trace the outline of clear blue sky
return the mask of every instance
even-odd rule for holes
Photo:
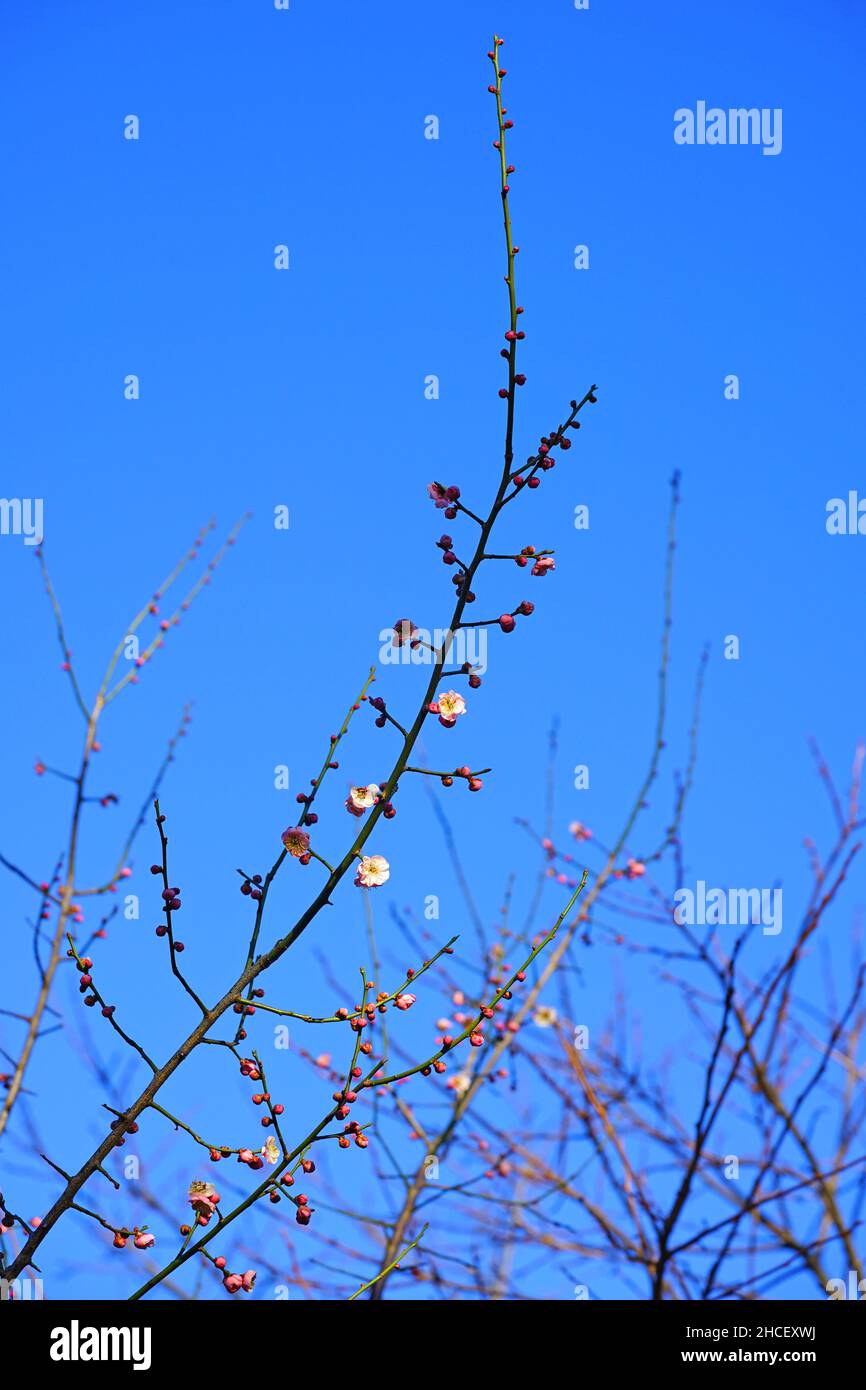
[[[302,787],[379,649],[378,631],[403,614],[432,627],[448,618],[451,586],[431,543],[442,527],[424,492],[431,477],[457,482],[476,510],[490,501],[501,456],[502,247],[487,52],[494,29],[505,35],[520,302],[526,306],[519,453],[595,380],[601,395],[568,459],[504,529],[510,540],[557,547],[557,574],[540,584],[505,566],[478,595],[485,614],[533,597],[538,611],[513,638],[491,638],[490,671],[458,733],[431,728],[425,751],[495,768],[481,797],[452,797],[455,826],[483,911],[495,915],[507,873],[536,868],[513,817],[539,810],[549,721],[560,717],[559,825],[577,817],[611,840],[643,770],[651,741],[668,476],[684,474],[675,607],[672,757],[682,766],[693,674],[703,642],[710,644],[702,749],[686,844],[692,876],[723,884],[783,884],[792,922],[807,879],[801,836],[831,831],[805,742],[814,733],[842,778],[864,727],[863,583],[866,537],[828,537],[825,503],[866,485],[860,424],[864,366],[862,10],[841,0],[737,0],[715,7],[501,0],[446,0],[434,7],[292,1],[286,14],[266,0],[151,0],[147,7],[7,3],[1,23],[7,70],[0,97],[4,142],[2,495],[44,498],[46,550],[80,674],[91,691],[130,617],[210,515],[224,531],[249,508],[254,521],[161,657],[107,715],[95,788],[122,792],[122,807],[93,813],[82,856],[85,877],[105,876],[119,830],[141,798],[184,701],[195,700],[195,724],[166,790],[175,877],[185,890],[189,965],[207,991],[235,976],[248,916],[233,870],[268,866]],[[80,734],[31,548],[0,537],[4,781],[0,850],[42,878],[61,846],[67,799],[62,785],[33,777],[35,757],[72,769]],[[418,786],[371,846],[392,859],[392,882],[374,900],[386,941],[390,902],[422,912],[425,894],[441,894],[443,936],[466,925],[434,820]],[[189,1016],[160,974],[147,906],[141,923],[114,928],[104,964],[136,1027],[164,1052]],[[360,895],[345,886],[335,912],[301,943],[282,982],[294,1008],[331,1007],[333,992],[312,964],[320,949],[351,990],[366,953]],[[65,1067],[70,1082],[39,1139],[64,1167],[78,1163],[99,1123],[96,1094],[57,1035],[41,1044],[28,1084],[46,1096]],[[697,104],[784,109],[783,151],[675,145],[673,111]],[[23,886],[3,880],[4,998],[22,1006],[34,993]],[[370,730],[343,763],[351,779],[373,780],[389,765],[390,733]],[[22,1126],[11,1162],[22,1208],[40,1208]],[[421,682],[399,669],[379,687],[408,715]],[[843,944],[865,893],[860,867],[834,920]],[[304,885],[294,873],[276,900],[275,930],[290,922]],[[587,992],[589,1022],[602,1024],[611,1001],[606,983]],[[138,849],[134,890],[152,896],[147,842]],[[349,829],[335,801],[325,836],[341,852]],[[70,1222],[51,1245],[73,1259],[84,1237]],[[574,764],[590,765],[591,790],[572,790]],[[277,763],[290,766],[291,792],[273,789]],[[722,659],[725,635],[739,635],[741,660]],[[77,1019],[75,997],[64,981],[57,1005]],[[276,244],[289,245],[290,270],[272,268]],[[573,269],[575,245],[590,247],[590,270]],[[573,528],[578,503],[591,507],[588,533]],[[140,376],[140,400],[123,399],[127,374]],[[290,507],[289,531],[272,528],[276,505]],[[122,138],[127,115],[140,117],[140,140]],[[728,373],[740,377],[740,400],[723,398]],[[424,399],[427,375],[440,377],[440,399]],[[311,1117],[321,1097],[296,1082]],[[429,114],[440,118],[440,139],[423,138]]]

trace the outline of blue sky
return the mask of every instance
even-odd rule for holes
[[[431,728],[424,751],[494,768],[484,794],[447,803],[478,898],[493,915],[511,870],[530,882],[535,865],[513,817],[540,814],[548,727],[559,718],[558,824],[578,817],[612,840],[640,780],[651,742],[669,475],[683,471],[675,608],[671,757],[682,766],[694,670],[704,642],[710,647],[698,780],[688,822],[687,865],[708,883],[783,885],[793,915],[808,881],[801,837],[831,833],[805,740],[813,733],[842,780],[864,727],[863,536],[828,537],[826,501],[865,486],[859,423],[863,376],[861,11],[838,0],[695,7],[466,0],[422,8],[336,4],[153,0],[147,7],[8,3],[2,23],[10,63],[0,98],[5,147],[3,496],[44,498],[46,551],[81,678],[91,691],[131,616],[211,515],[223,532],[249,508],[254,517],[218,575],[155,663],[105,718],[97,782],[123,795],[120,809],[93,812],[83,850],[84,877],[101,876],[187,699],[195,721],[164,795],[202,988],[216,989],[243,954],[246,911],[234,885],[237,865],[266,868],[340,717],[378,655],[380,630],[404,614],[431,628],[448,620],[451,587],[432,543],[442,529],[424,487],[444,474],[478,510],[493,496],[501,455],[502,244],[487,53],[494,29],[506,36],[519,300],[526,308],[518,457],[594,381],[600,396],[566,462],[503,523],[503,541],[555,546],[558,571],[542,584],[504,566],[478,597],[485,614],[534,598],[538,611],[512,638],[491,634],[489,672],[457,734]],[[5,765],[0,851],[42,878],[61,845],[68,799],[61,784],[33,777],[34,759],[72,769],[81,737],[31,547],[0,537]],[[389,903],[422,911],[426,894],[441,895],[443,935],[462,928],[461,905],[426,798],[414,786],[372,848],[388,853],[394,873],[374,902],[386,934]],[[117,927],[104,954],[119,996],[147,975],[129,1010],[159,1052],[188,1018],[157,970],[146,908],[143,923]],[[99,1101],[56,1036],[40,1046],[29,1085],[46,1095],[63,1066],[72,1085],[41,1125],[50,1151],[70,1166],[85,1152]],[[784,149],[676,146],[672,113],[697,104],[783,109]],[[351,981],[367,950],[358,895],[345,886],[335,915],[300,944],[291,978],[304,980],[304,1010],[330,1006],[333,993],[313,962],[316,948]],[[7,998],[28,1001],[34,989],[23,886],[3,881]],[[389,766],[389,731],[366,730],[344,762],[348,778],[369,781]],[[421,679],[403,668],[382,676],[380,690],[408,715]],[[859,867],[833,920],[843,946],[865,891]],[[305,888],[296,875],[280,887],[275,927],[290,922]],[[152,895],[147,841],[137,852],[134,891]],[[604,981],[585,1000],[591,1022],[607,1017],[610,991]],[[337,854],[349,833],[336,802],[326,831]],[[291,792],[274,790],[273,767],[290,767]],[[590,766],[590,790],[572,789],[575,764]],[[77,1235],[57,1232],[56,1251],[73,1258]],[[722,659],[727,634],[740,637],[740,661]],[[289,246],[290,270],[274,270],[275,245]],[[576,505],[590,506],[590,530],[573,528]],[[123,398],[127,374],[140,376],[140,400]],[[140,140],[122,138],[127,115],[140,117]],[[573,268],[575,246],[589,246],[590,269]],[[273,529],[277,505],[290,508],[289,531]],[[75,1014],[74,995],[62,984],[57,1007]],[[724,399],[729,373],[740,377],[740,399]],[[423,137],[428,115],[439,117],[439,140]],[[658,791],[660,821],[671,799],[669,779]],[[439,399],[424,399],[429,374],[439,377]],[[19,1175],[36,1210],[39,1187]]]

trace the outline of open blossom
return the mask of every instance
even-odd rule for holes
[[[438,712],[440,723],[447,727],[453,727],[458,717],[466,713],[466,703],[463,696],[453,690],[449,690],[438,696],[434,712]]]
[[[281,837],[282,843],[289,854],[293,857],[299,858],[309,851],[309,835],[302,829],[298,827],[290,827],[284,831]]]
[[[209,1219],[216,1211],[219,1200],[219,1195],[213,1185],[201,1180],[192,1180],[188,1190],[188,1200],[196,1214]]]
[[[390,875],[390,867],[388,862],[382,855],[362,856],[354,881],[356,886],[361,886],[369,888],[381,886],[387,881]]]
[[[543,577],[546,573],[555,569],[555,562],[553,558],[549,556],[541,556],[536,559],[531,571],[532,576]]]
[[[242,1275],[242,1284],[245,1291],[251,1291],[254,1286],[256,1278],[256,1271],[248,1270]]]
[[[135,1247],[141,1249],[149,1249],[155,1244],[155,1237],[149,1232],[140,1231],[135,1234],[134,1242]]]
[[[552,1007],[543,1005],[539,1005],[535,1012],[533,1017],[536,1025],[543,1028],[551,1027],[556,1024],[558,1017],[557,1011]]]
[[[410,993],[405,993],[397,996],[394,1001],[397,1008],[404,1011],[409,1009],[416,1001],[416,996]]]
[[[471,1083],[471,1077],[465,1073],[457,1073],[449,1078],[446,1084],[451,1089],[459,1096],[464,1095],[468,1090]]]
[[[630,879],[638,878],[645,874],[645,866],[643,862],[630,858],[627,862],[626,876]]]
[[[592,834],[591,830],[582,825],[579,821],[572,821],[569,826],[569,832],[578,842],[592,838]]]
[[[354,814],[359,814],[375,805],[381,796],[381,787],[377,784],[370,784],[366,786],[351,787],[346,805]]]
[[[273,1135],[270,1135],[261,1150],[263,1156],[269,1165],[274,1165],[278,1162],[280,1155],[280,1150],[276,1140]]]
[[[428,496],[434,501],[437,508],[440,509],[445,508],[448,504],[448,500],[445,489],[435,482],[431,482],[428,486]]]

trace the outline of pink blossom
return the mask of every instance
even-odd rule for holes
[[[362,856],[354,881],[356,886],[363,886],[369,888],[381,886],[387,881],[390,875],[390,867],[388,862],[382,855]]]
[[[592,831],[583,825],[579,821],[575,821],[569,824],[569,832],[578,842],[592,838]]]
[[[369,784],[365,786],[357,786],[350,789],[347,807],[357,813],[361,813],[375,805],[381,797],[381,787],[377,784]]]
[[[155,1242],[155,1238],[151,1233],[140,1231],[134,1236],[134,1244],[136,1248],[145,1249],[151,1248]]]
[[[405,993],[397,996],[394,1001],[396,1008],[404,1011],[409,1009],[416,1001],[416,996],[410,993]]]
[[[466,703],[462,695],[455,691],[449,690],[439,695],[436,702],[440,723],[447,727],[453,727],[458,717],[466,713]]]
[[[243,1286],[243,1277],[235,1273],[231,1273],[226,1275],[223,1281],[224,1286],[228,1292],[233,1294],[239,1291]]]
[[[188,1191],[188,1199],[194,1211],[199,1215],[209,1219],[215,1212],[219,1199],[219,1195],[213,1185],[201,1180],[194,1180],[190,1185]]]
[[[281,839],[286,850],[292,857],[299,858],[309,851],[309,835],[302,829],[298,827],[290,827],[283,832]]]
[[[254,1286],[256,1278],[256,1272],[251,1270],[247,1270],[242,1277],[242,1283],[245,1291],[251,1291]]]
[[[643,862],[630,858],[627,862],[627,876],[630,880],[645,875],[645,866]]]
[[[550,556],[541,556],[536,559],[531,571],[532,576],[543,577],[546,573],[555,569],[555,560]]]
[[[435,504],[438,509],[442,509],[448,506],[448,499],[445,489],[435,482],[431,482],[428,486],[428,495]]]

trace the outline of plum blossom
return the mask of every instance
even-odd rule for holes
[[[646,870],[644,863],[629,857],[627,864],[626,876],[630,879],[634,879],[643,876]]]
[[[377,784],[369,784],[365,786],[351,787],[346,804],[347,808],[355,815],[362,815],[364,811],[374,806],[381,797],[381,787]]]
[[[446,727],[453,727],[458,717],[466,713],[466,703],[462,695],[455,691],[449,690],[439,695],[432,711],[439,714],[439,722]]]
[[[436,482],[431,482],[427,487],[428,495],[435,504],[438,509],[444,509],[448,504],[448,500],[445,489]]]
[[[555,560],[550,556],[539,556],[536,560],[531,570],[532,575],[538,577],[543,577],[550,571],[555,570]]]
[[[397,1008],[403,1011],[408,1010],[416,1001],[416,996],[410,993],[404,993],[397,996],[394,1001]]]
[[[197,1215],[208,1220],[215,1214],[219,1200],[219,1195],[211,1183],[197,1179],[191,1182],[188,1191],[188,1201]]]
[[[390,867],[388,862],[382,855],[362,856],[354,881],[356,886],[371,888],[381,886],[387,881],[390,875]]]
[[[556,1009],[545,1005],[539,1005],[534,1014],[533,1020],[538,1027],[547,1028],[555,1025],[558,1019],[558,1015]]]
[[[309,851],[309,835],[299,827],[290,827],[283,832],[281,839],[285,849],[292,857],[299,858]]]
[[[280,1150],[275,1137],[270,1135],[263,1146],[261,1152],[266,1161],[270,1165],[274,1165],[278,1162],[280,1155]]]
[[[578,821],[572,821],[569,826],[569,833],[579,842],[592,838],[592,831],[583,825]]]
[[[134,1238],[134,1244],[137,1249],[149,1249],[155,1244],[155,1237],[151,1233],[143,1231],[136,1231]]]
[[[228,1292],[233,1294],[239,1291],[244,1285],[243,1276],[235,1273],[231,1273],[226,1275],[223,1281],[224,1286]]]

